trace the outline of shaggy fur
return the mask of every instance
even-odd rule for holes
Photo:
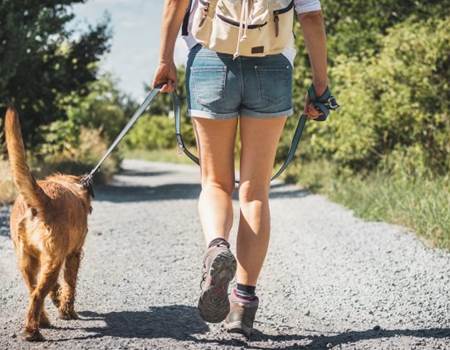
[[[91,210],[90,203],[91,199],[87,190],[80,184],[80,177],[59,174],[51,176],[42,181],[36,181],[31,174],[25,160],[25,153],[18,115],[15,109],[9,108],[6,113],[5,126],[5,134],[12,174],[19,193],[12,209],[10,222],[12,239],[22,274],[29,291],[29,303],[25,323],[24,336],[26,340],[33,341],[44,340],[38,327],[49,327],[50,323],[44,308],[44,300],[49,293],[53,302],[58,309],[60,318],[68,320],[78,318],[74,308],[75,290],[82,249],[87,232],[87,217]],[[61,269],[63,271],[60,285],[58,281]]]

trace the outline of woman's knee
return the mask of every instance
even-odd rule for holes
[[[202,180],[202,191],[203,193],[222,192],[226,194],[231,198],[234,190],[234,180],[226,180],[210,178],[207,178]]]
[[[256,201],[264,202],[268,202],[269,194],[269,184],[265,184],[257,181],[249,181],[245,181],[239,185],[239,203],[244,204]]]

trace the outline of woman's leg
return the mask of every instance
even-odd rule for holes
[[[237,118],[215,120],[194,117],[193,119],[201,168],[201,180],[202,190],[200,195],[198,207],[199,211],[200,219],[207,244],[216,238],[220,237],[228,240],[229,233],[231,229],[233,220],[232,195],[234,188],[234,149],[237,125]]]
[[[268,246],[270,233],[270,214],[268,201],[271,178],[277,146],[287,117],[281,117],[262,119],[250,117],[241,117],[240,122],[241,150],[239,200],[240,204],[240,217],[237,241],[237,258],[238,262],[237,277],[237,282],[244,285],[255,286],[265,258]]]

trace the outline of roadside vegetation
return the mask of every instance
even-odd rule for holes
[[[450,117],[449,113],[450,49],[450,18],[447,14],[448,1],[401,1],[323,0],[329,43],[329,58],[331,86],[342,107],[324,123],[309,122],[294,165],[289,168],[284,179],[323,194],[353,210],[355,214],[369,220],[380,220],[403,225],[413,230],[429,244],[438,247],[450,248],[450,190],[449,182],[450,164]],[[134,149],[151,149],[142,157],[153,160],[166,159],[179,161],[175,151],[162,151],[176,146],[173,131],[173,120],[146,118],[131,133],[127,147]],[[294,103],[296,112],[302,111],[305,91],[311,83],[309,65],[300,29],[296,27],[298,53],[295,63]],[[290,117],[278,151],[277,162],[283,161],[289,146],[296,119]],[[159,100],[153,112],[158,115],[168,115],[171,103],[168,98]],[[184,126],[189,145],[194,145],[193,133],[188,120]],[[179,93],[184,98],[184,74],[180,70]]]
[[[134,103],[115,88],[116,84],[112,77],[107,74],[100,75],[98,68],[100,60],[109,50],[111,36],[108,19],[88,28],[67,29],[73,18],[70,6],[83,0],[60,0],[51,2],[31,4],[27,1],[6,0],[0,3],[0,116],[0,204],[11,202],[15,196],[15,191],[12,183],[4,145],[3,128],[3,118],[8,104],[14,104],[19,111],[24,139],[28,153],[28,160],[33,172],[40,178],[56,171],[82,175],[91,168],[107,148],[111,139],[126,122],[125,117]],[[97,180],[106,181],[119,169],[120,155],[116,153],[102,168]]]
[[[357,215],[370,220],[380,220],[403,225],[417,232],[425,241],[434,246],[450,248],[450,88],[450,21],[448,0],[416,1],[322,0],[328,32],[330,85],[342,107],[324,123],[309,122],[294,165],[289,168],[284,179],[323,194],[353,210]],[[59,0],[49,4],[31,6],[23,1],[5,1],[0,4],[0,113],[3,117],[7,102],[14,102],[20,113],[31,166],[39,176],[55,170],[81,174],[90,169],[125,123],[137,104],[117,89],[113,77],[98,73],[98,62],[108,51],[111,37],[107,19],[96,26],[75,33],[67,31],[66,26],[72,19],[70,5],[83,0]],[[128,134],[120,148],[102,169],[101,179],[107,181],[119,168],[123,156],[165,161],[190,162],[183,155],[179,156],[175,150],[174,120],[170,117],[172,105],[168,94],[157,98],[147,113]],[[305,92],[312,79],[299,25],[295,28],[298,53],[295,60],[294,107],[298,114],[302,111]],[[5,160],[0,160],[0,203],[9,201],[14,197]],[[284,160],[296,122],[296,117],[289,119],[277,155],[277,163]],[[184,70],[180,67],[177,87],[182,106],[182,115],[186,114]],[[183,131],[187,145],[194,148],[194,134],[189,118],[183,118]]]

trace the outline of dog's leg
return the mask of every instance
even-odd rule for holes
[[[45,298],[57,281],[62,262],[57,259],[48,259],[41,263],[41,268],[36,286],[30,297],[30,301],[27,314],[24,334],[25,340],[32,341],[42,341],[44,339],[39,330],[39,323]]]
[[[31,256],[23,252],[20,252],[19,267],[22,273],[25,282],[29,291],[30,295],[32,294],[36,286],[36,280],[39,269],[39,263],[38,259]]]
[[[56,308],[59,308],[60,306],[61,287],[59,283],[57,282],[56,282],[50,293],[50,297],[52,301]]]
[[[78,316],[74,308],[75,294],[77,277],[80,264],[81,256],[81,252],[76,252],[71,254],[66,257],[64,268],[64,281],[60,298],[59,317],[65,320],[78,319]]]
[[[42,309],[40,316],[39,325],[40,328],[51,328],[52,326],[47,314],[45,310],[45,306],[43,306]]]
[[[39,269],[39,263],[38,259],[25,253],[21,253],[20,258],[20,262],[19,266],[28,289],[30,298],[36,286],[36,282],[37,276]],[[40,321],[39,323],[40,327],[44,328],[52,326],[44,310],[42,310],[40,317]]]

